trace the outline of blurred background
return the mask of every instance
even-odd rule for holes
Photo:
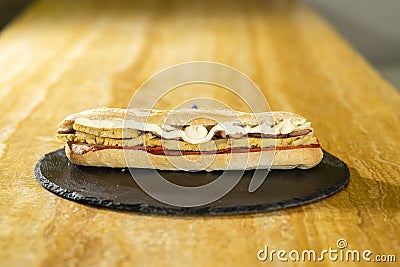
[[[329,0],[303,0],[316,10],[356,49],[389,81],[399,89],[400,83],[400,0],[384,0],[380,1],[374,0],[337,0],[333,1]],[[33,1],[30,0],[0,0],[0,31],[9,23]]]
[[[382,75],[399,89],[400,87],[400,0],[383,0],[379,1],[375,0],[304,0],[315,9],[327,20],[334,26],[339,33],[375,67]]]

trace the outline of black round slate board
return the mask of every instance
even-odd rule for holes
[[[40,184],[53,193],[62,197],[82,203],[101,207],[145,213],[158,214],[192,215],[197,214],[237,214],[276,210],[300,205],[321,199],[331,195],[342,189],[349,181],[349,171],[345,163],[325,151],[322,162],[314,168],[307,170],[272,170],[262,185],[253,193],[248,193],[248,188],[253,172],[248,170],[233,190],[219,200],[204,206],[188,208],[172,206],[158,201],[149,196],[139,187],[131,176],[129,170],[79,166],[72,163],[67,158],[63,149],[60,149],[45,155],[40,159],[35,167],[35,175]],[[197,186],[210,182],[219,177],[222,172],[190,172],[160,171],[159,173],[166,179],[174,183],[187,186]]]

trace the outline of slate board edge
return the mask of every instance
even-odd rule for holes
[[[196,207],[192,208],[178,207],[157,207],[145,204],[136,204],[130,205],[117,202],[112,200],[88,197],[82,195],[76,192],[65,189],[50,181],[42,175],[40,168],[41,162],[49,155],[55,153],[63,153],[65,149],[59,149],[45,154],[37,163],[34,170],[35,177],[42,186],[50,192],[63,198],[84,204],[89,205],[117,210],[120,210],[160,215],[178,215],[182,216],[205,215],[233,215],[246,214],[271,211],[289,208],[298,206],[314,202],[332,195],[344,188],[349,182],[350,178],[350,174],[346,164],[339,159],[346,167],[346,182],[338,182],[323,190],[316,191],[312,194],[302,197],[284,201],[277,202],[272,204],[266,204],[250,205],[238,207],[222,207],[218,208],[208,207]],[[323,153],[329,153],[325,151]]]

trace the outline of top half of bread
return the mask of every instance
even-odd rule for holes
[[[130,120],[141,123],[176,126],[193,125],[212,125],[228,123],[239,125],[245,125],[252,126],[264,123],[271,126],[271,127],[284,120],[290,119],[290,123],[297,126],[301,125],[305,128],[311,128],[309,122],[303,117],[297,114],[286,112],[273,112],[249,113],[224,109],[186,109],[174,110],[136,109],[102,108],[97,108],[70,115],[65,118],[58,126],[58,131],[72,129],[76,119],[84,119],[96,121],[119,121]]]

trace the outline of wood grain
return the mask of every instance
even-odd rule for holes
[[[230,265],[239,266],[270,265],[281,266],[282,262],[259,262],[256,253],[266,245],[271,249],[297,250],[336,248],[336,240],[346,238],[350,249],[370,249],[375,254],[396,254],[398,260],[400,212],[399,94],[359,55],[352,49],[313,11],[297,1],[88,1],[37,1],[0,34],[0,188],[0,266],[136,266],[207,266]],[[68,114],[86,109],[102,106],[126,107],[133,93],[151,75],[172,65],[195,60],[216,61],[237,68],[255,81],[267,98],[272,109],[291,111],[304,115],[311,121],[324,148],[347,163],[351,173],[351,181],[345,190],[327,199],[303,206],[286,210],[250,215],[211,217],[178,217],[150,216],[93,208],[59,198],[42,188],[34,178],[33,167],[44,153],[60,148],[53,136],[57,123]],[[225,99],[229,105],[241,108],[236,98],[214,88],[207,91],[215,98]],[[159,107],[170,108],[181,97],[191,97],[187,92],[162,100]],[[339,265],[343,263],[324,260],[324,266]],[[297,265],[287,261],[286,266]]]

